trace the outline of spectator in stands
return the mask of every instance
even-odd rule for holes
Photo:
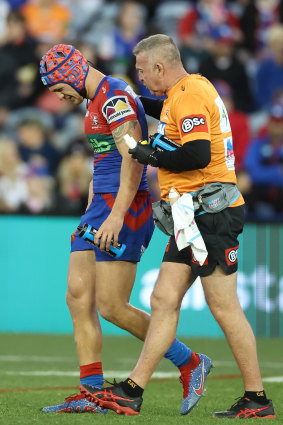
[[[254,82],[255,96],[257,101],[258,107],[266,110],[270,108],[272,101],[277,91],[283,89],[283,24],[276,24],[270,28],[268,33],[269,51],[268,57],[258,62],[258,69],[255,76]]]
[[[269,28],[275,24],[283,21],[283,2],[279,0],[250,0],[243,2],[244,6],[244,9],[240,18],[240,25],[243,35],[243,39],[242,46],[251,54],[257,57],[263,55],[268,44],[268,40],[267,36]]]
[[[278,214],[283,218],[283,102],[277,102],[272,105],[270,112],[270,116],[267,128],[267,132],[262,132],[262,135],[252,141],[247,152],[244,163],[252,181],[252,190],[247,200],[250,212],[255,214],[255,218],[264,219],[275,219]]]
[[[88,201],[89,183],[91,180],[93,172],[93,154],[84,143],[78,141],[72,143],[68,148],[59,166],[57,175],[58,185],[57,209],[60,213],[78,215],[83,214]]]
[[[0,48],[0,107],[10,110],[24,106],[31,105],[42,91],[42,85],[39,77],[38,64],[38,59],[36,55],[37,42],[28,35],[25,21],[19,10],[11,10],[7,16],[7,26],[4,44]]]
[[[251,138],[249,123],[249,116],[235,108],[233,97],[233,91],[230,85],[226,81],[220,80],[216,80],[212,82],[223,101],[227,110],[232,131],[233,137],[233,148],[235,156],[235,164],[236,174],[243,170],[243,160],[248,146]]]
[[[235,54],[235,40],[231,28],[225,24],[211,30],[210,36],[213,41],[213,47],[211,48],[211,52],[207,59],[204,60],[200,63],[199,72],[211,81],[218,80],[224,80],[230,85],[233,91],[233,99],[235,104],[235,108],[244,112],[251,112],[254,106],[254,103],[250,87],[250,82],[245,67]]]
[[[67,38],[68,40],[72,41],[82,37],[93,25],[96,25],[101,15],[102,8],[105,7],[104,0],[67,0],[67,4],[70,10],[72,17],[68,27]]]
[[[0,0],[0,46],[4,41],[5,43],[6,30],[6,26],[7,16],[10,9],[10,7],[9,3],[5,0]]]
[[[33,1],[29,1],[23,5],[21,9],[24,16],[25,17],[30,34],[38,40],[43,40],[48,41],[51,43],[62,42],[66,36],[68,27],[72,17],[69,8],[56,0],[35,0]]]
[[[134,80],[133,70],[134,72],[134,58],[132,54],[132,49],[136,44],[145,34],[145,19],[144,10],[141,4],[134,0],[125,0],[122,4],[116,19],[116,25],[112,32],[103,34],[98,47],[98,56],[107,63],[109,68],[108,72],[112,74],[121,76],[125,75]]]
[[[232,88],[224,80],[215,80],[213,83],[224,103],[227,110],[232,131],[233,139],[233,149],[235,157],[235,168],[237,179],[237,185],[240,191],[244,196],[250,192],[251,188],[251,181],[249,176],[244,167],[243,161],[249,144],[251,139],[249,120],[249,116],[243,112],[235,109],[233,98]]]
[[[19,150],[21,157],[30,167],[35,169],[37,174],[42,175],[54,175],[59,161],[59,155],[56,149],[52,145],[50,140],[41,121],[34,119],[25,119],[18,124],[17,133],[19,145]]]
[[[28,198],[28,189],[25,177],[26,176],[27,168],[25,164],[21,161],[17,147],[14,141],[6,137],[2,137],[0,140],[0,212],[4,212],[9,213],[18,212],[20,209],[26,202]]]
[[[180,44],[180,49],[185,67],[191,72],[198,72],[199,63],[207,57],[211,50],[213,43],[210,36],[212,31],[223,25],[229,26],[233,35],[233,39],[237,42],[241,40],[242,36],[237,16],[229,10],[224,0],[199,0],[193,5],[189,3],[188,11],[179,21],[177,27],[177,32]]]
[[[26,201],[26,207],[24,211],[35,214],[45,214],[54,211],[54,207],[56,207],[54,204],[55,199],[54,196],[54,180],[51,176],[42,174],[38,174],[30,170],[27,176],[28,197]]]

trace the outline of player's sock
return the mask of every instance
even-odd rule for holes
[[[248,397],[247,398],[256,402],[264,405],[268,403],[268,399],[267,398],[264,390],[260,391],[245,391],[244,397]]]
[[[121,384],[122,388],[127,395],[133,397],[141,397],[144,391],[144,389],[136,384],[134,381],[129,378],[125,379],[127,380],[121,382]]]
[[[164,357],[170,360],[175,366],[180,367],[185,365],[190,361],[191,357],[191,349],[181,342],[176,338],[175,339],[167,352]]]
[[[81,385],[86,384],[87,384],[100,388],[102,388],[103,384],[102,362],[96,362],[86,365],[84,365],[80,366],[80,379]]]
[[[179,368],[181,373],[182,373],[189,370],[188,369],[192,370],[196,368],[200,363],[200,359],[199,355],[193,352],[191,352],[191,356],[189,362],[184,365],[180,366]]]

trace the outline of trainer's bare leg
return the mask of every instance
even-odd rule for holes
[[[180,310],[182,300],[186,292],[194,281],[195,277],[192,273],[190,267],[184,264],[180,264],[164,262],[161,267],[158,279],[151,297],[151,320],[141,354],[136,366],[130,376],[131,379],[144,389],[159,362],[169,348],[174,338],[176,333]]]
[[[95,301],[95,278],[96,274],[95,255],[91,249],[86,251],[80,251],[72,252],[70,257],[68,273],[68,288],[66,297],[68,306],[70,311],[73,323],[74,335],[80,365],[83,365],[101,361],[102,337],[101,327],[97,313]]]
[[[222,329],[226,337],[242,374],[244,385],[246,391],[261,391],[263,388],[258,362],[255,337],[251,327],[245,316],[238,299],[237,292],[237,272],[227,276],[218,265],[214,272],[209,276],[200,278],[201,280],[207,302],[214,317]]]
[[[97,262],[96,267],[96,293],[97,307],[102,317],[119,327],[126,330],[143,341],[149,325],[150,315],[146,312],[133,306],[129,303],[130,297],[135,280],[137,268],[137,264],[126,261],[117,261],[113,262]]]

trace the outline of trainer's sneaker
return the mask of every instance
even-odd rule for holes
[[[95,391],[94,392],[92,387],[86,384],[81,386],[80,390],[89,400],[102,408],[106,408],[110,409],[114,411],[118,414],[133,415],[138,415],[140,411],[142,402],[143,401],[142,397],[131,397],[126,394],[123,389],[120,383],[114,382],[114,386],[112,386]]]
[[[65,398],[65,402],[59,405],[43,407],[42,412],[57,413],[103,413],[103,414],[107,413],[107,409],[102,409],[98,406],[97,406],[86,398],[85,394],[81,393],[82,394],[74,394],[69,396]],[[98,390],[99,388],[92,387],[93,389]]]
[[[239,398],[237,402],[231,406],[231,408],[226,411],[218,412],[214,412],[213,416],[219,418],[237,418],[241,419],[260,418],[266,419],[270,418],[274,418],[276,417],[273,406],[272,401],[269,399],[267,404],[263,405],[243,396],[243,397]]]
[[[184,392],[183,393],[183,400],[180,411],[181,414],[184,415],[188,414],[194,407],[196,405],[203,394],[204,390],[205,381],[208,374],[212,366],[212,362],[210,358],[203,354],[197,354],[200,360],[197,366],[193,369],[188,365],[180,367],[181,374],[180,379],[182,383]]]

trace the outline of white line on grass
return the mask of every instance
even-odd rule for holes
[[[76,359],[72,357],[55,357],[49,356],[21,355],[0,355],[0,361],[6,362],[19,362],[23,361],[46,362],[57,362],[76,361]]]
[[[75,362],[77,361],[75,357],[63,357],[43,356],[39,356],[31,355],[33,356],[25,355],[0,355],[0,362],[19,362],[23,361],[34,362]],[[217,367],[227,367],[236,366],[236,361],[221,361],[213,360],[213,365]],[[283,362],[260,362],[260,366],[270,368],[283,368]]]
[[[76,371],[17,371],[5,371],[4,374],[9,375],[33,376],[59,376],[78,377],[80,372]],[[114,371],[108,370],[110,371],[104,371],[103,374],[105,378],[110,378],[115,377],[122,378],[126,378],[130,375],[130,371]],[[179,377],[180,373],[174,372],[156,372],[153,374],[153,378],[162,378],[166,379]]]
[[[10,375],[33,376],[59,376],[78,377],[80,372],[76,371],[7,371],[3,374]],[[119,378],[126,378],[130,375],[130,371],[114,371],[109,370],[104,372],[104,378],[112,378],[114,377]],[[153,374],[153,378],[162,379],[178,378],[181,373],[173,372],[156,372]],[[276,377],[271,377],[263,378],[263,381],[268,382],[275,383],[279,383],[283,382],[283,376],[278,376]],[[221,379],[221,376],[218,377]]]
[[[279,383],[283,382],[283,376],[279,376],[277,377],[271,377],[263,378],[262,380],[266,382],[275,383]]]

